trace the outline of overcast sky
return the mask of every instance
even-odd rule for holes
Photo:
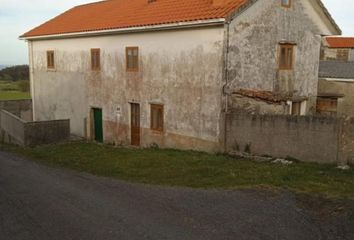
[[[76,5],[92,2],[96,0],[62,0],[58,1],[48,0],[0,0],[0,65],[10,65],[28,63],[27,50],[26,42],[18,40],[18,36],[64,11]],[[327,7],[334,18],[343,31],[343,34],[349,36],[354,36],[354,29],[353,0],[322,0]]]

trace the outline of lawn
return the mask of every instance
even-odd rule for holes
[[[30,93],[26,92],[14,91],[1,91],[0,89],[0,100],[15,100],[30,99]]]
[[[55,145],[50,145],[33,148],[24,148],[7,145],[0,146],[0,150],[11,151],[46,165],[82,171],[101,176],[111,177],[127,181],[152,184],[174,186],[182,186],[196,188],[221,188],[225,189],[233,188],[268,187],[284,188],[306,193],[310,193],[339,198],[354,198],[354,170],[345,171],[336,169],[334,165],[322,165],[311,163],[297,163],[287,166],[266,162],[261,163],[222,155],[216,155],[198,152],[173,150],[119,148],[107,145],[100,145],[92,143],[77,142]]]
[[[30,93],[27,91],[21,91],[21,84],[27,83],[28,85],[28,81],[19,81],[15,82],[9,81],[0,81],[0,100],[15,100],[26,99],[30,99]],[[28,88],[28,86],[23,86],[26,88]]]

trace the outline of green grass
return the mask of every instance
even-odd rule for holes
[[[26,92],[14,91],[1,91],[0,89],[0,100],[16,100],[29,99],[31,98],[30,93]]]
[[[61,167],[90,173],[101,176],[111,177],[128,181],[160,185],[179,186],[198,188],[237,188],[270,187],[291,189],[300,192],[310,193],[339,198],[354,198],[354,170],[343,171],[336,169],[334,165],[322,165],[311,163],[295,163],[289,166],[278,165],[271,163],[260,163],[248,160],[243,160],[227,156],[188,151],[149,149],[141,149],[117,148],[110,146],[91,143],[67,143],[68,144],[42,146],[35,148],[23,148],[11,146],[1,146],[0,149],[15,152],[41,163],[54,167]]]
[[[13,82],[11,81],[0,81],[0,100],[13,100],[30,99],[30,93],[28,92],[24,92],[20,90],[20,85],[22,81]]]

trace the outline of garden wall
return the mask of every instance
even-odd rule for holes
[[[70,136],[70,120],[57,120],[53,121],[33,122],[27,122],[23,120],[17,116],[9,112],[4,110],[0,110],[0,139],[2,142],[11,143],[17,144],[23,146],[34,146],[43,144],[47,144],[59,142],[69,140]]]
[[[322,163],[344,163],[352,161],[353,156],[352,151],[354,143],[354,122],[350,119],[345,120],[336,118],[332,118],[312,116],[296,116],[274,115],[253,115],[240,112],[226,113],[226,141],[225,146],[227,152],[235,152],[246,153],[262,156],[266,155],[275,157],[286,158],[294,158],[302,161],[306,161]]]

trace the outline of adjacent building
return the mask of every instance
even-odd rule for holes
[[[321,60],[327,61],[326,60],[348,61],[354,61],[354,37],[347,37],[335,36],[333,37],[328,37],[324,38],[323,44],[321,52]]]
[[[337,35],[341,32],[320,0],[122,0],[109,0],[75,7],[25,34],[20,38],[28,41],[34,116],[35,120],[71,119],[71,134],[102,142],[126,145],[131,144],[145,147],[156,145],[161,147],[215,151],[222,150],[225,135],[224,112],[240,109],[255,113],[314,114],[316,110],[320,48],[322,36]]]
[[[317,108],[317,113],[324,115],[328,115],[338,117],[343,117],[347,116],[354,117],[354,62],[334,61],[320,61],[319,82],[319,92]]]

